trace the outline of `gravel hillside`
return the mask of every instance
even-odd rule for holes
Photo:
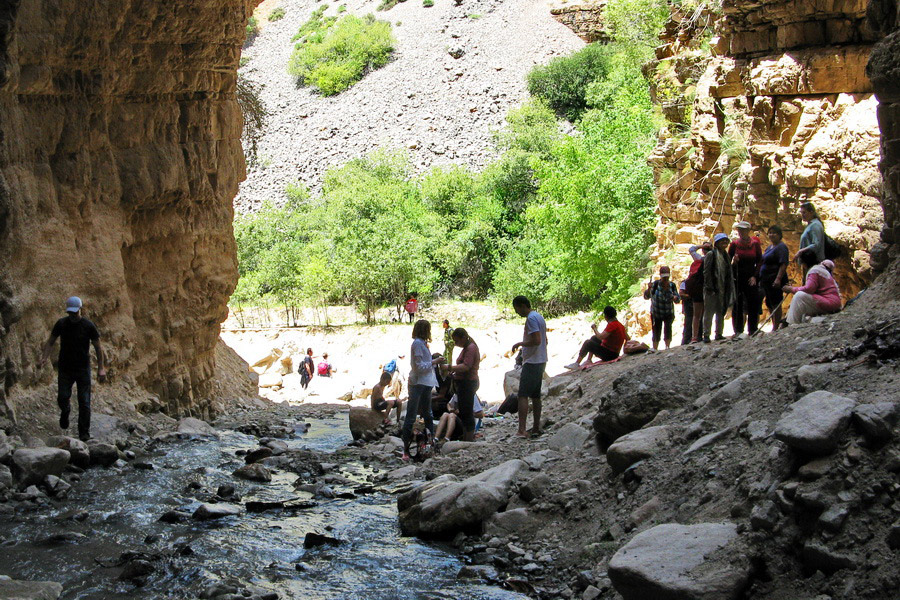
[[[501,126],[506,112],[527,97],[524,76],[535,64],[547,63],[554,56],[569,54],[585,44],[569,30],[552,18],[547,0],[461,0],[437,0],[432,8],[425,8],[420,0],[408,0],[385,12],[376,12],[378,0],[349,0],[346,13],[361,15],[372,13],[392,23],[397,45],[393,61],[343,93],[327,99],[306,88],[297,88],[286,67],[293,47],[292,37],[318,4],[310,0],[281,0],[277,5],[285,9],[285,18],[272,22],[261,19],[262,31],[242,53],[248,59],[240,74],[263,87],[260,97],[271,114],[259,151],[259,165],[250,168],[234,204],[239,212],[251,211],[266,199],[281,200],[286,184],[299,181],[316,190],[325,171],[381,147],[407,149],[417,170],[450,163],[481,167],[493,157],[492,132]],[[327,14],[336,14],[339,3],[332,3]]]

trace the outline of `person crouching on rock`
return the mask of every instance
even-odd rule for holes
[[[390,424],[390,410],[396,407],[396,419],[399,426],[402,407],[402,401],[398,399],[387,400],[384,396],[384,391],[391,382],[391,374],[387,372],[382,371],[379,381],[373,388],[371,396],[371,410],[378,412],[382,412],[386,411],[386,415],[384,421],[386,424]]]
[[[443,356],[433,359],[427,344],[431,339],[431,325],[429,321],[420,318],[413,326],[410,364],[411,368],[409,378],[409,396],[406,415],[402,429],[404,448],[402,459],[408,462],[413,429],[417,415],[421,414],[423,418],[427,432],[433,439],[434,427],[431,409],[431,397],[432,389],[438,385],[433,366],[444,361]]]
[[[94,347],[97,356],[98,370],[98,380],[103,383],[106,378],[105,360],[100,341],[100,335],[96,326],[89,320],[81,316],[82,300],[74,296],[67,299],[66,306],[67,317],[63,317],[56,322],[44,347],[38,366],[40,369],[46,364],[57,338],[61,340],[58,363],[58,403],[60,410],[59,427],[65,431],[69,426],[70,404],[73,383],[77,386],[78,411],[78,438],[86,442],[90,437],[91,406],[90,344]]]

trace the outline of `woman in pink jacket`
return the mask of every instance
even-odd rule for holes
[[[824,260],[819,264],[809,269],[805,285],[801,287],[785,285],[782,291],[795,294],[790,306],[786,319],[788,324],[796,324],[804,322],[807,317],[838,312],[842,308],[840,293],[838,286],[832,275],[834,264],[831,260]]]

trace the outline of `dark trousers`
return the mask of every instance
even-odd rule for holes
[[[684,318],[684,322],[682,334],[681,345],[685,345],[689,344],[692,338],[692,326],[694,310],[693,301],[689,299],[682,300],[682,310]]]
[[[746,316],[748,333],[752,334],[757,330],[760,311],[761,309],[761,301],[758,286],[750,286],[748,280],[744,280],[736,285],[736,296],[733,308],[733,326],[735,333],[743,333],[744,329],[744,317]]]
[[[402,429],[402,435],[404,442],[412,439],[413,428],[417,416],[422,415],[426,430],[433,435],[434,431],[431,402],[431,393],[432,387],[427,385],[414,385],[410,387],[406,415]]]
[[[662,340],[671,341],[672,337],[672,327],[674,319],[674,315],[662,319],[656,318],[652,318],[652,339],[654,343],[658,343],[661,338],[661,333],[663,336]]]
[[[70,370],[60,369],[58,373],[58,404],[62,415],[67,421],[71,409],[70,402],[73,384],[77,385],[78,415],[78,434],[80,439],[84,440],[90,438],[91,406],[91,378],[90,368]]]
[[[474,400],[475,394],[479,386],[479,381],[475,380],[462,379],[456,381],[457,405],[459,413],[459,417],[462,422],[466,432],[474,434],[475,430],[474,405]]]

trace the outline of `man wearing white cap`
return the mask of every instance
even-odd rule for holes
[[[57,321],[44,348],[38,367],[42,367],[46,364],[57,338],[61,339],[58,366],[58,403],[60,410],[59,426],[64,430],[69,427],[70,402],[73,384],[77,385],[77,393],[79,413],[78,418],[78,439],[85,440],[90,439],[91,401],[90,344],[94,347],[97,357],[99,382],[105,381],[106,375],[104,356],[99,340],[100,336],[98,329],[93,323],[81,316],[82,300],[74,296],[66,300],[66,311],[69,315]]]

